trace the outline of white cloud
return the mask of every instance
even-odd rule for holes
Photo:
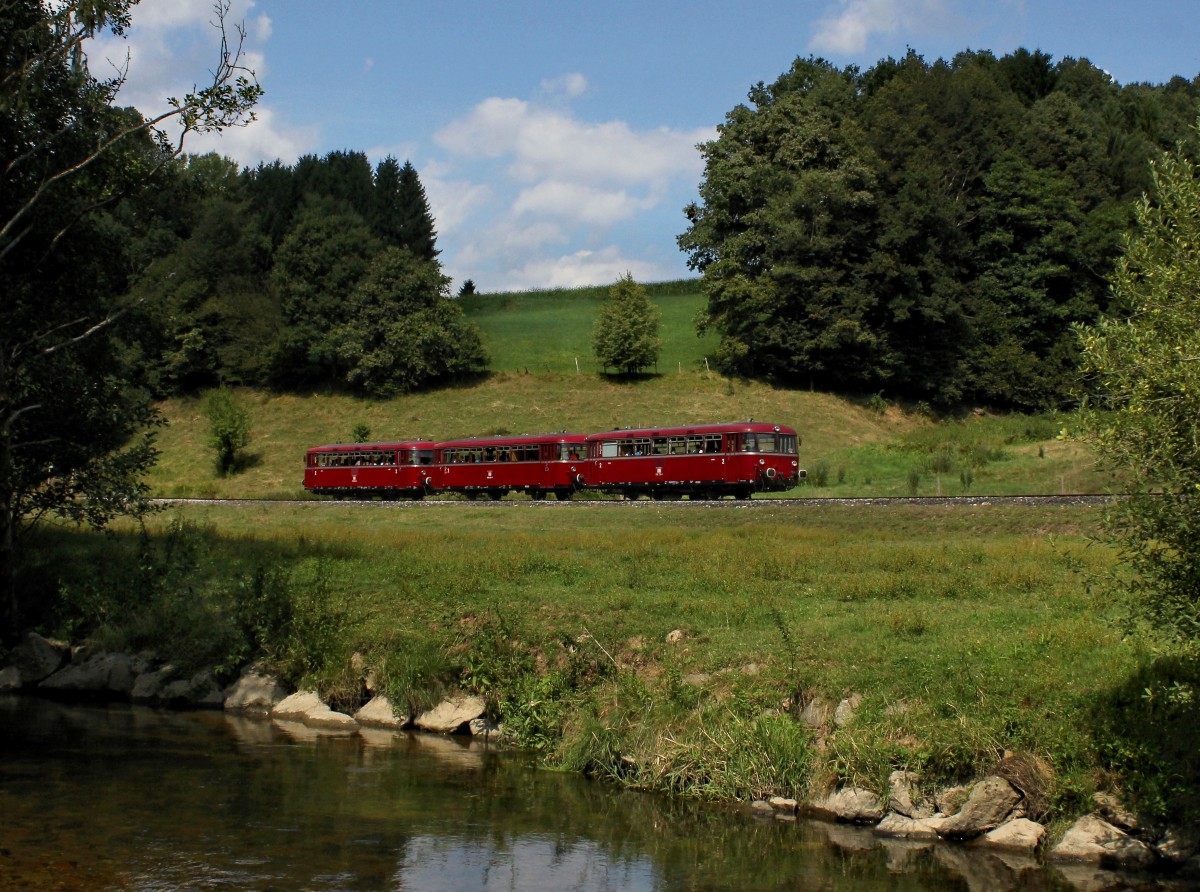
[[[683,132],[664,128],[635,133],[625,122],[586,123],[558,111],[540,108],[522,100],[507,98],[490,98],[478,104],[470,114],[435,133],[436,144],[455,154],[476,158],[509,158],[511,175],[527,182],[543,178],[580,179],[589,182],[648,182],[674,176],[698,177],[703,165],[694,145],[716,135],[712,127]]]
[[[871,37],[877,34],[890,35],[907,30],[917,29],[932,21],[944,20],[945,13],[942,0],[840,0],[840,14],[818,20],[815,24],[817,30],[810,44],[815,50],[846,54],[857,54],[865,50]]]
[[[194,134],[187,137],[184,150],[191,155],[213,152],[236,159],[242,165],[253,166],[259,162],[271,162],[279,158],[289,164],[310,151],[318,142],[319,130],[316,126],[288,127],[280,123],[271,109],[260,107],[255,110],[257,120],[247,126],[230,128],[219,134]]]
[[[583,94],[588,86],[588,81],[582,73],[572,72],[556,78],[543,80],[540,85],[542,92],[549,95],[564,95],[569,98],[575,98]]]
[[[459,179],[444,179],[426,171],[419,174],[440,237],[455,233],[476,213],[488,205],[493,195],[493,187]]]
[[[618,247],[610,246],[598,251],[582,250],[562,256],[531,259],[520,266],[509,270],[502,288],[509,290],[544,288],[570,288],[614,282],[628,272],[638,281],[654,280],[658,272],[653,265],[623,257]]]
[[[518,216],[545,215],[575,220],[588,225],[609,225],[633,217],[638,211],[649,209],[658,203],[658,197],[636,198],[624,190],[608,190],[596,188],[583,183],[548,180],[520,192],[513,205],[513,213]]]

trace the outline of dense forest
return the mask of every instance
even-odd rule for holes
[[[698,202],[685,209],[690,226],[678,239],[693,269],[701,273],[708,304],[701,326],[721,333],[718,366],[727,373],[761,377],[794,386],[886,395],[951,407],[967,402],[1022,409],[1058,407],[1076,396],[1077,339],[1070,326],[1093,321],[1109,308],[1108,278],[1133,219],[1134,200],[1150,187],[1150,159],[1180,144],[1194,157],[1200,77],[1160,85],[1119,85],[1090,62],[1022,50],[1000,58],[986,52],[968,52],[930,64],[914,52],[861,71],[802,58],[772,84],[758,84],[727,116],[716,139],[700,147],[707,163]]]
[[[111,222],[125,232],[131,276],[130,295],[137,309],[127,331],[128,347],[154,393],[162,395],[231,384],[290,389],[337,385],[375,396],[388,396],[447,378],[482,372],[487,362],[478,334],[448,297],[450,283],[438,264],[435,225],[415,167],[388,157],[372,169],[365,152],[338,151],[320,158],[306,155],[290,166],[277,161],[241,171],[233,162],[213,155],[181,158],[161,171],[155,189],[117,207]]]

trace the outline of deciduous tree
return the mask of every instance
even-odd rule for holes
[[[1107,515],[1108,527],[1135,573],[1132,586],[1147,614],[1160,626],[1194,643],[1200,640],[1200,181],[1194,160],[1181,149],[1163,156],[1152,166],[1153,192],[1137,206],[1137,231],[1130,239],[1111,279],[1115,302],[1113,313],[1095,325],[1079,328],[1084,370],[1093,401],[1085,417],[1085,435],[1132,483],[1132,497],[1114,503]]]
[[[89,73],[85,51],[88,39],[107,30],[120,36],[129,25],[136,0],[65,0],[51,4],[30,0],[10,0],[0,15],[0,552],[0,637],[10,641],[22,626],[22,604],[14,584],[21,535],[49,513],[98,526],[141,503],[140,475],[154,458],[152,438],[138,435],[154,417],[145,394],[133,385],[112,340],[113,327],[125,311],[115,298],[129,286],[117,246],[98,224],[98,211],[118,198],[141,189],[181,149],[188,134],[225,128],[247,121],[261,92],[252,74],[241,65],[240,29],[230,35],[224,26],[229,4],[218,2],[213,15],[222,40],[210,80],[183,97],[165,100],[165,110],[150,116],[114,107],[125,74],[102,82]]]

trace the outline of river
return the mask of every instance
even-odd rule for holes
[[[298,726],[205,712],[174,713],[138,708],[65,705],[29,697],[0,696],[0,890],[406,890],[577,890],[581,892],[717,890],[1029,890],[1073,889],[1062,872],[1024,860],[950,846],[880,841],[867,830],[813,822],[764,820],[741,810],[628,792],[537,767],[532,758],[454,738],[384,732],[331,736]]]

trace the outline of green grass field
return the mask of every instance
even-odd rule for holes
[[[884,509],[856,506],[726,508],[642,502],[604,506],[353,504],[310,503],[289,506],[180,506],[150,520],[153,531],[183,521],[155,559],[130,535],[106,541],[77,533],[56,546],[57,559],[71,566],[97,566],[90,549],[105,551],[100,580],[67,582],[62,596],[98,624],[95,634],[110,646],[155,649],[232,666],[233,618],[259,631],[269,658],[295,684],[313,685],[347,709],[361,693],[357,652],[400,704],[424,705],[458,684],[487,695],[512,729],[553,763],[650,789],[721,799],[803,794],[850,781],[880,789],[894,767],[920,771],[929,787],[981,776],[1008,750],[1039,766],[1044,818],[1074,817],[1094,789],[1118,786],[1166,814],[1178,807],[1177,794],[1197,781],[1186,773],[1194,706],[1178,711],[1144,693],[1170,688],[1172,668],[1150,638],[1124,635],[1123,604],[1084,584],[1112,568],[1112,552],[1092,544],[1096,511],[1069,507],[919,506]],[[794,721],[800,704],[816,698],[830,707],[853,693],[863,697],[856,722],[813,730]],[[166,581],[113,604],[126,560],[131,572]],[[187,590],[173,589],[172,561],[186,563]]]
[[[558,291],[507,293],[463,297],[460,301],[468,318],[479,326],[494,370],[536,373],[600,373],[592,351],[592,331],[601,303],[609,296],[607,287]],[[655,372],[665,374],[696,371],[705,368],[705,358],[716,348],[717,338],[711,333],[700,339],[695,332],[695,317],[705,304],[696,282],[677,282],[647,286],[647,291],[662,315],[660,329],[663,345]]]

